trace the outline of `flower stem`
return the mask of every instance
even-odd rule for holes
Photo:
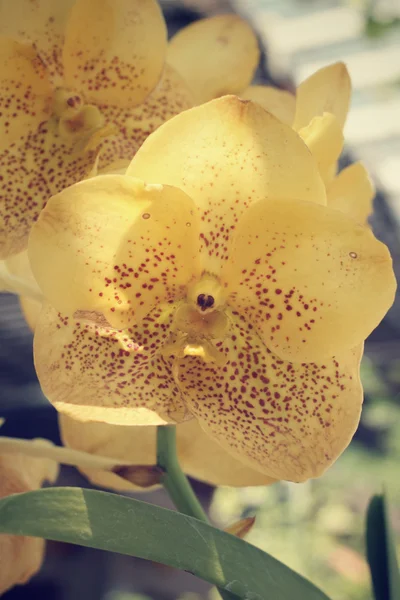
[[[161,481],[178,511],[189,516],[196,518],[209,524],[209,520],[191,486],[186,476],[181,469],[178,460],[176,448],[176,426],[159,426],[157,429],[157,465],[164,472]],[[218,592],[223,600],[236,600],[237,596],[228,591],[218,588]]]
[[[159,426],[157,430],[157,464],[164,472],[161,481],[171,498],[174,504],[179,511],[185,514],[196,518],[207,523],[208,519],[187,478],[181,469],[178,461],[176,449],[176,430],[175,426]]]

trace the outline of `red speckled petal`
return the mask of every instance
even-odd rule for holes
[[[321,475],[337,458],[349,443],[358,425],[363,397],[359,374],[359,364],[363,347],[348,351],[339,357],[316,363],[294,364],[281,360],[266,348],[252,326],[234,313],[230,335],[220,346],[220,351],[226,354],[228,360],[225,366],[219,368],[193,358],[186,358],[180,365],[179,382],[189,408],[198,419],[205,432],[240,460],[274,478],[299,482]]]
[[[87,100],[97,103],[128,107],[134,106],[142,102],[155,86],[160,78],[164,64],[167,44],[165,23],[158,3],[154,0],[77,0],[72,11],[67,26],[63,57],[64,57],[65,79],[67,84],[85,94]]]
[[[26,136],[27,132],[35,130],[43,120],[47,119],[51,88],[43,68],[33,47],[5,38],[0,38],[0,61],[1,65],[0,78],[0,152],[19,139]]]
[[[267,485],[274,482],[264,474],[248,467],[223,448],[203,431],[195,418],[177,425],[177,450],[180,465],[184,472],[191,476],[214,485],[245,486]],[[156,465],[156,427],[135,427],[112,425],[104,423],[83,423],[62,415],[59,421],[63,441],[68,447],[97,455],[110,457],[129,463],[140,465]],[[113,473],[91,469],[80,469],[88,476],[90,480],[98,485],[118,490],[127,490],[138,489],[135,485]]]
[[[276,481],[272,478],[267,476],[263,473],[250,467],[238,457],[230,452],[230,448],[224,447],[204,432],[197,419],[193,419],[179,425],[177,429],[177,445],[179,461],[183,469],[188,475],[215,485],[240,486],[249,486],[270,485]]]
[[[237,15],[231,14],[225,14],[199,20],[183,28],[170,40],[168,48],[168,61],[184,78],[188,83],[194,94],[197,103],[199,104],[223,95],[239,93],[249,85],[259,60],[260,53],[256,35],[248,23]]]
[[[102,144],[102,149],[99,160],[99,170],[106,169],[111,165],[116,164],[120,161],[125,161],[126,167],[146,138],[164,122],[182,111],[192,107],[194,103],[191,93],[183,79],[170,67],[166,65],[162,78],[154,90],[141,105],[132,109],[124,109],[114,106],[104,105],[98,106],[107,122],[116,126],[118,131],[116,135],[107,137]]]
[[[339,354],[361,343],[378,324],[393,302],[396,287],[391,258],[387,247],[377,240],[369,229],[360,225],[340,212],[314,204],[292,200],[266,200],[253,205],[241,219],[233,242],[230,261],[223,276],[223,282],[231,296],[229,302],[257,328],[267,346],[282,358],[295,361],[310,361]]]
[[[64,41],[64,32],[68,17],[75,0],[0,0],[0,33],[7,36],[34,44],[42,62],[46,65],[48,73],[52,78],[55,84],[61,84],[62,68],[62,49]]]
[[[124,175],[101,175],[70,187],[51,199],[31,232],[29,254],[33,272],[46,298],[61,312],[72,315],[78,310],[92,310],[101,312],[114,327],[122,328],[138,322],[160,303],[178,299],[185,294],[187,285],[199,272],[197,215],[192,200],[178,189],[169,186],[147,185],[140,181]]]
[[[343,128],[347,115],[350,103],[351,91],[351,82],[349,74],[344,63],[339,62],[320,69],[314,73],[299,85],[296,92],[296,112],[293,127],[297,130],[307,126],[314,117],[318,116],[322,116],[324,112],[332,113],[338,120],[340,127]]]
[[[230,237],[245,209],[255,201],[268,197],[294,197],[322,204],[326,203],[325,190],[314,159],[305,144],[290,127],[280,122],[261,107],[249,101],[243,101],[234,96],[227,96],[181,113],[163,125],[146,140],[130,164],[128,174],[149,181],[173,185],[185,191],[194,201],[201,212],[201,239],[203,258],[206,269],[217,274],[221,267],[221,262],[225,260]]]
[[[85,152],[80,147],[70,143],[58,134],[55,118],[42,123],[37,130],[0,152],[0,163],[2,167],[0,178],[0,259],[26,249],[30,230],[50,196],[89,175],[96,158],[96,150]]]
[[[156,425],[179,422],[190,417],[172,376],[169,362],[160,357],[157,353],[168,337],[172,317],[168,306],[163,305],[152,311],[139,327],[119,332],[101,324],[96,325],[84,320],[79,321],[60,315],[48,304],[43,310],[36,325],[34,346],[35,366],[44,394],[59,411],[81,421],[97,421],[121,425]]]

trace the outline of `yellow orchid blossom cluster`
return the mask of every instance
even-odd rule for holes
[[[62,414],[60,424],[65,443],[80,450],[141,464],[155,463],[155,425],[177,423],[179,456],[186,472],[215,484],[258,485],[281,479],[300,481],[320,475],[346,447],[358,423],[362,400],[359,367],[363,340],[380,321],[393,300],[395,286],[389,253],[365,225],[374,191],[363,165],[353,165],[336,175],[351,88],[346,66],[338,63],[321,70],[300,85],[295,96],[270,87],[250,85],[259,57],[258,41],[248,25],[236,16],[226,15],[200,21],[179,32],[167,46],[164,21],[155,0],[129,1],[79,0],[54,3],[49,0],[0,2],[3,68],[0,78],[9,95],[3,105],[1,159],[4,163],[0,240],[4,257],[24,250],[30,230],[29,255],[33,276],[25,253],[8,260],[0,274],[16,292],[33,295],[34,308],[44,302],[35,333],[35,364],[44,393]],[[88,468],[85,472],[97,483],[123,489],[128,484],[114,473]],[[125,174],[119,167],[134,157]]]
[[[81,434],[71,435],[71,422],[63,421],[65,441],[86,450],[113,455],[136,451],[141,442],[154,456],[154,432],[148,426],[177,423],[183,434],[194,418],[202,450],[207,454],[207,436],[246,471],[247,484],[252,477],[260,483],[281,479],[300,481],[320,475],[347,446],[358,424],[362,401],[359,365],[363,342],[391,305],[395,289],[390,254],[365,225],[329,205],[318,158],[292,128],[252,102],[229,95],[178,114],[148,137],[134,157],[125,175],[104,175],[73,185],[51,199],[31,232],[29,254],[33,272],[47,301],[35,329],[35,364],[44,393],[61,413],[81,422]],[[308,95],[316,116],[325,114],[329,96],[317,84]],[[218,482],[213,465],[200,476]],[[93,420],[114,427],[100,434]],[[141,425],[136,440],[131,425]],[[302,111],[300,95],[296,111]],[[98,434],[103,441],[92,443]],[[233,483],[240,484],[240,474]]]

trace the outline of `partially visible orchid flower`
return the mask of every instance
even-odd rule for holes
[[[347,446],[358,424],[362,400],[359,367],[363,341],[379,322],[394,300],[395,283],[389,253],[369,229],[327,205],[326,189],[316,160],[296,132],[254,103],[227,96],[179,114],[149,136],[134,158],[125,175],[104,175],[76,184],[51,199],[32,230],[29,251],[33,272],[47,302],[36,326],[35,345],[36,369],[45,394],[60,412],[81,421],[98,421],[115,425],[158,425],[197,420],[200,428],[234,458],[269,478],[301,481],[320,475]]]
[[[258,41],[254,32],[248,24],[236,15],[224,14],[195,22],[180,30],[170,41],[168,47],[168,61],[182,76],[188,84],[198,105],[226,94],[235,94],[242,98],[254,101],[285,123],[292,125],[295,113],[295,96],[289,92],[265,85],[251,85],[260,57]]]
[[[183,471],[190,476],[213,485],[242,486],[251,486],[268,485],[276,481],[260,472],[251,468],[236,458],[209,437],[202,429],[195,418],[177,425],[177,450],[179,463]],[[108,456],[116,461],[148,466],[156,464],[156,427],[136,427],[94,422],[80,422],[61,414],[59,420],[61,437],[65,446],[97,456]],[[138,488],[123,476],[124,470],[112,472],[97,468],[78,467],[96,485],[121,491]]]
[[[351,84],[346,66],[342,63],[336,63],[320,69],[300,84],[294,95],[287,91],[264,85],[250,85],[259,60],[259,51],[256,36],[247,23],[234,15],[219,15],[190,25],[178,32],[168,44],[168,61],[187,81],[198,104],[228,93],[234,93],[242,98],[254,101],[283,122],[293,127],[307,144],[314,156],[328,192],[328,204],[344,212],[364,224],[372,211],[372,200],[374,196],[374,188],[365,168],[359,163],[349,166],[336,176],[337,162],[343,147],[343,129],[350,104]]]
[[[104,169],[118,169],[127,164],[149,133],[171,116],[193,105],[191,94],[179,75],[165,62],[167,45],[165,21],[156,0],[66,0],[60,1],[0,0],[0,7],[0,161],[0,259],[24,251],[30,229],[49,197],[73,183]]]
[[[15,585],[27,582],[41,567],[44,555],[45,541],[39,538],[1,534],[0,539],[0,595]],[[53,461],[46,458],[33,458],[21,453],[4,453],[0,452],[0,498],[4,498],[12,494],[25,492],[40,488],[45,481],[54,482],[58,472],[58,465]]]
[[[360,163],[355,163],[347,167],[337,174],[337,162],[342,151],[344,140],[343,130],[350,105],[351,93],[351,81],[346,66],[342,63],[335,63],[319,70],[301,83],[296,92],[296,108],[293,126],[306,143],[316,159],[320,173],[326,187],[328,205],[343,212],[357,221],[366,224],[368,218],[372,212],[372,201],[375,194],[374,187],[364,166]]]

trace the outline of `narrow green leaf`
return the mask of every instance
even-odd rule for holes
[[[387,503],[384,495],[375,495],[370,502],[367,513],[367,529],[366,534],[367,552],[367,556],[370,568],[374,592],[376,600],[400,600],[400,573],[396,555],[396,551],[393,534],[390,523]]]
[[[0,533],[34,536],[97,548],[148,559],[190,572],[197,576],[234,594],[244,600],[328,600],[326,595],[312,584],[272,557],[244,541],[188,516],[115,494],[77,488],[51,488],[7,497],[0,501]]]

